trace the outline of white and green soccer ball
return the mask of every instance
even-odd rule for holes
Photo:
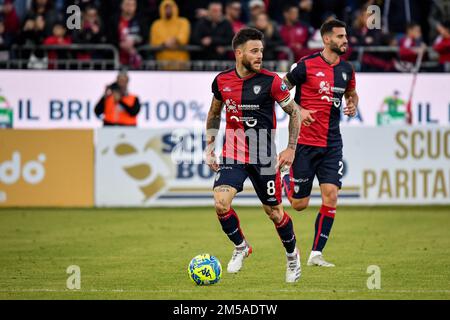
[[[190,262],[188,268],[188,273],[191,280],[198,285],[209,285],[217,283],[221,278],[222,272],[222,268],[219,260],[215,257],[209,254],[204,254],[196,255]]]

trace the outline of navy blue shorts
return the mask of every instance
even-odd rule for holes
[[[280,172],[257,164],[220,164],[219,169],[215,176],[214,188],[223,185],[227,185],[236,189],[239,194],[243,189],[244,182],[248,176],[249,177],[253,185],[258,197],[263,204],[271,206],[276,206],[282,202],[282,192]]]
[[[298,199],[304,198],[310,196],[315,175],[318,178],[319,184],[328,183],[336,185],[340,189],[342,185],[342,180],[344,167],[342,150],[342,146],[332,147],[321,147],[298,144],[296,149],[296,153],[294,161],[291,167],[290,178],[292,197]]]

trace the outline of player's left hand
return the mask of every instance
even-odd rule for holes
[[[280,168],[280,170],[286,169],[290,167],[292,164],[294,160],[295,154],[295,150],[291,149],[292,148],[287,148],[278,155],[278,161],[277,168]]]
[[[344,115],[346,115],[350,117],[354,117],[356,114],[357,109],[352,96],[349,96],[346,100],[346,106],[344,109]]]

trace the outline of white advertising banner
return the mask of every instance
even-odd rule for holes
[[[94,113],[95,106],[105,90],[106,86],[115,81],[116,72],[106,71],[0,71],[0,109],[9,108],[13,110],[13,124],[15,128],[101,128],[101,122]],[[217,73],[205,72],[165,72],[143,71],[130,73],[129,91],[140,98],[142,108],[138,116],[138,126],[142,128],[170,128],[185,127],[187,122],[193,128],[203,128],[212,97],[211,84]],[[396,125],[405,123],[405,111],[412,83],[412,74],[366,73],[356,74],[357,89],[360,99],[358,116],[351,119],[342,115],[342,126],[357,126]],[[419,74],[412,99],[413,123],[419,125],[450,125],[450,74]],[[277,108],[279,127],[287,127],[287,117],[281,109]]]
[[[96,206],[184,206],[189,205],[204,206],[213,206],[212,188],[215,175],[201,160],[205,143],[202,131],[189,129],[125,129],[113,128],[96,130],[95,200]],[[339,204],[372,205],[397,204],[450,204],[450,127],[421,127],[392,126],[385,128],[343,127],[344,151],[344,169],[343,186],[339,195]],[[241,205],[259,205],[260,203],[249,181],[247,181],[243,191],[236,198],[234,203]],[[281,128],[278,135],[278,151],[285,147],[287,139],[287,128]],[[320,204],[320,190],[316,179],[311,196],[311,204],[316,205]]]

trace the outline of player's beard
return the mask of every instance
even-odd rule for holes
[[[331,50],[340,56],[346,53],[347,50],[346,49],[342,50],[341,49],[335,42],[331,42],[330,47]],[[342,47],[344,47],[343,45]]]
[[[242,64],[247,70],[251,72],[258,73],[260,72],[260,69],[255,69],[253,68],[251,63],[245,58],[245,55],[242,60]]]

